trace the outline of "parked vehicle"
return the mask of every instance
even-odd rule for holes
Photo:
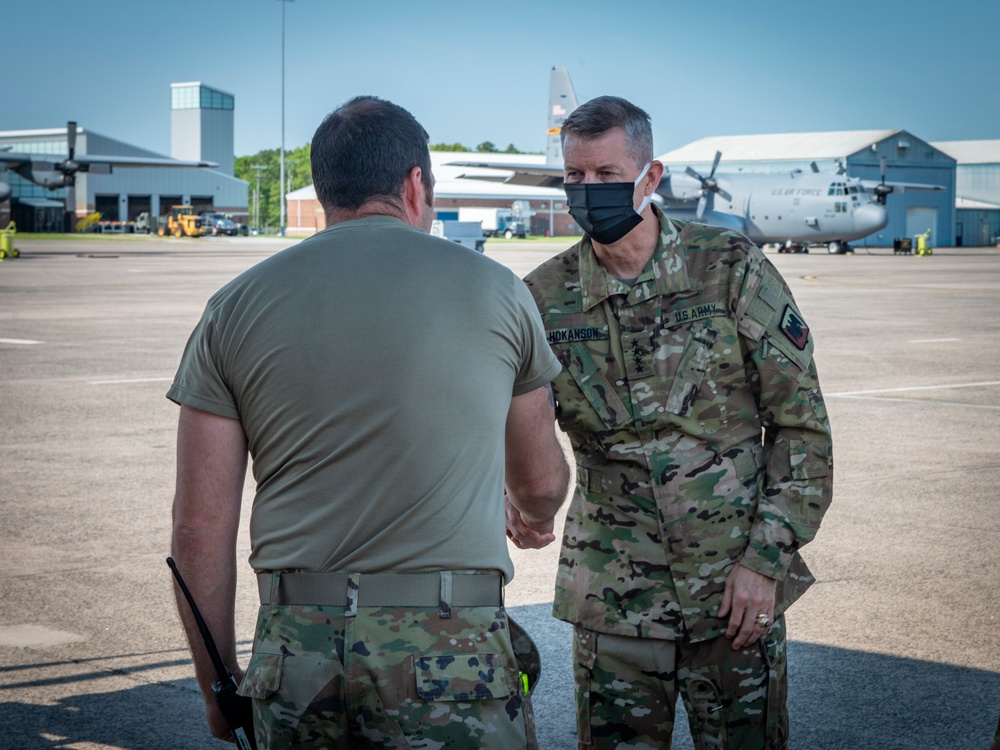
[[[156,231],[160,237],[170,235],[178,238],[183,236],[200,237],[204,232],[203,222],[200,216],[195,215],[192,205],[176,205],[171,207],[170,211],[167,215],[160,217]]]
[[[232,220],[222,213],[206,212],[202,212],[201,217],[204,233],[216,236],[224,235],[229,236],[235,236],[238,232],[237,226]]]
[[[485,244],[485,236],[479,221],[433,220],[430,235],[448,239],[478,252],[484,252]]]
[[[481,222],[483,234],[487,237],[504,237],[509,239],[516,237],[524,239],[527,235],[527,228],[525,223],[516,219],[513,210],[502,208],[459,207],[458,212],[458,220],[462,222]]]

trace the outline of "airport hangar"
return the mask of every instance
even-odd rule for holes
[[[193,205],[195,212],[214,210],[232,214],[245,224],[248,204],[248,183],[234,176],[234,96],[199,82],[171,84],[171,158],[182,160],[206,160],[220,164],[217,170],[194,168],[161,169],[157,168],[117,168],[109,175],[76,173],[76,220],[100,211],[105,220],[122,222],[135,219],[141,212],[148,211],[154,216],[165,214],[172,205]],[[49,190],[25,180],[8,169],[12,195],[9,203],[0,204],[0,227],[13,219],[21,231],[62,231],[66,189]],[[67,132],[65,128],[48,129],[0,132],[0,147],[10,147],[11,151],[68,157]],[[115,156],[163,157],[163,155],[78,127],[75,153]]]
[[[956,230],[955,245],[960,246],[976,246],[995,245],[1000,239],[1000,140],[936,141],[932,145],[953,157],[957,161],[956,176]]]
[[[885,228],[871,236],[854,241],[854,245],[891,246],[895,238],[910,238],[931,229],[930,245],[950,246],[955,244],[956,218],[956,160],[943,150],[903,130],[850,131],[707,137],[665,154],[660,159],[673,171],[683,171],[688,165],[705,176],[710,171],[716,152],[723,153],[718,172],[775,173],[797,170],[810,171],[814,162],[819,171],[834,176],[843,168],[848,176],[875,182],[880,181],[880,158],[886,157],[886,181],[938,185],[943,186],[941,191],[910,190],[888,196],[886,206],[889,222]],[[1000,161],[993,166],[1000,183]]]

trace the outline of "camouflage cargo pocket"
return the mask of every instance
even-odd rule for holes
[[[789,440],[789,448],[791,471],[791,475],[794,480],[805,480],[826,477],[830,472],[830,447],[828,442]]]
[[[237,691],[240,696],[257,699],[265,699],[272,695],[280,686],[283,660],[283,654],[254,653],[251,658],[243,679]]]
[[[615,428],[630,422],[632,418],[631,413],[616,392],[614,387],[605,377],[584,345],[580,343],[574,343],[570,348],[557,353],[561,362],[581,393],[597,415],[602,424],[588,423],[594,429]],[[560,394],[560,407],[563,413],[573,412],[578,414],[577,420],[584,419],[582,404],[572,403],[564,396]]]
[[[718,332],[707,323],[703,323],[692,327],[689,337],[674,375],[665,408],[670,412],[680,416],[687,416],[696,400],[697,395],[711,360],[712,349]]]
[[[459,701],[505,699],[511,694],[501,654],[486,653],[482,654],[444,654],[415,657],[414,661],[417,693],[423,699],[429,701]]]

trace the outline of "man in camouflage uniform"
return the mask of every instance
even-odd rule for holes
[[[567,516],[556,583],[554,615],[573,624],[580,748],[669,747],[677,695],[682,695],[697,748],[786,748],[787,737],[784,611],[813,580],[797,549],[812,539],[831,500],[832,462],[830,430],[812,356],[813,340],[786,284],[758,248],[736,232],[666,218],[650,201],[664,167],[653,159],[649,115],[623,99],[603,96],[578,108],[562,125],[565,183],[571,213],[587,232],[581,242],[537,268],[526,279],[543,317],[550,345],[564,367],[554,383],[559,424],[571,439],[577,465],[577,485]]]
[[[248,449],[257,483],[250,524],[250,557],[261,601],[253,654],[238,693],[252,700],[258,748],[489,748],[500,750],[535,747],[531,706],[517,657],[524,639],[502,606],[502,586],[514,574],[504,534],[505,502],[534,528],[519,537],[534,547],[554,540],[552,518],[567,493],[569,472],[555,433],[550,381],[561,368],[546,343],[539,314],[524,283],[501,265],[454,243],[427,235],[434,212],[427,133],[405,109],[371,97],[357,97],[330,115],[318,129],[312,145],[313,177],[329,228],[246,271],[214,294],[190,339],[168,397],[180,404],[172,551],[229,668],[239,679],[234,630],[236,545]],[[213,671],[187,606],[179,599],[211,728],[218,737],[231,737],[212,697]]]

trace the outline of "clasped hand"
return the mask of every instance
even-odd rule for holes
[[[555,539],[553,518],[543,521],[525,517],[511,502],[507,494],[504,495],[506,519],[506,535],[519,549],[540,549],[552,543]]]

